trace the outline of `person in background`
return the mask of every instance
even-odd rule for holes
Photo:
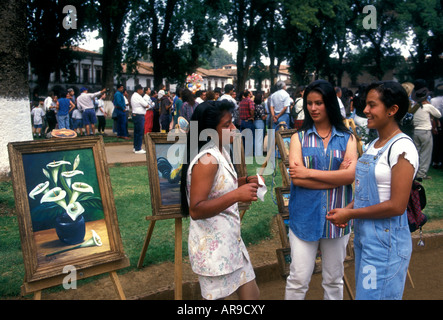
[[[304,120],[303,101],[303,96],[305,88],[305,86],[298,86],[295,93],[294,109],[294,113],[293,128],[297,129],[301,129]]]
[[[409,101],[406,91],[399,83],[392,81],[383,81],[370,84],[366,91],[366,105],[364,112],[368,121],[368,128],[377,130],[379,136],[368,147],[364,154],[359,158],[356,171],[354,200],[344,208],[337,208],[328,212],[327,220],[342,228],[354,218],[354,241],[355,263],[356,299],[361,300],[383,300],[402,299],[407,272],[412,250],[411,237],[406,210],[410,195],[412,182],[418,169],[418,154],[413,142],[400,128],[400,122],[408,111]]]
[[[190,122],[193,113],[195,108],[198,106],[198,102],[196,102],[194,94],[189,89],[185,88],[182,94],[183,104],[182,106],[180,115],[184,118],[189,122]]]
[[[416,104],[415,108],[417,109],[414,114],[413,122],[414,128],[413,140],[418,151],[419,155],[419,167],[416,178],[419,182],[425,179],[431,179],[431,177],[427,175],[432,159],[433,142],[431,117],[438,119],[443,115],[430,103],[428,99],[430,93],[426,86],[415,91],[415,99]]]
[[[113,102],[116,114],[117,120],[117,138],[128,140],[129,140],[129,138],[126,131],[126,111],[125,113],[126,107],[125,99],[122,93],[126,90],[122,84],[118,84],[117,86],[117,90],[114,96]]]
[[[96,114],[98,122],[98,124],[97,128],[98,134],[105,135],[106,119],[107,114],[105,110],[104,103],[105,98],[106,100],[106,93],[103,93],[97,101],[97,109]]]
[[[57,109],[58,121],[59,129],[71,129],[70,127],[69,114],[75,107],[75,105],[70,99],[69,93],[65,93],[65,98],[62,98],[58,99],[57,105]]]
[[[276,130],[280,130],[279,124],[285,124],[288,129],[290,125],[290,111],[291,99],[289,95],[286,90],[286,84],[282,81],[278,81],[276,85],[277,91],[272,94],[270,98],[270,111],[272,118],[273,126]]]
[[[134,153],[139,154],[144,154],[147,152],[140,147],[142,147],[144,132],[144,126],[146,109],[150,107],[149,103],[142,97],[144,91],[142,85],[135,85],[135,91],[131,97],[132,114],[132,118],[134,125],[134,140],[133,138]]]
[[[151,99],[150,94],[151,96],[151,90],[149,87],[145,87],[143,99],[148,103],[148,107],[146,108],[145,119],[144,130],[144,134],[151,132],[152,132],[153,124],[153,113],[154,103]]]
[[[248,137],[248,136],[252,138],[253,143],[246,143],[247,140],[245,138],[243,143],[245,151],[245,156],[253,156],[254,144],[255,144],[254,137],[254,118],[255,106],[253,101],[251,100],[252,94],[249,90],[245,90],[242,94],[242,99],[239,103],[239,109],[238,107],[240,121],[241,121],[240,129],[242,132],[247,129],[251,132],[245,132],[244,138]]]
[[[45,115],[45,113],[43,109],[44,107],[44,101],[45,100],[41,99],[38,106],[32,108],[31,112],[33,127],[32,126],[33,137],[36,138],[41,138],[42,127],[43,119]]]
[[[176,92],[176,97],[173,103],[173,127],[175,127],[178,123],[178,117],[180,116],[181,110],[183,104],[182,95],[184,89],[182,88],[178,88]]]
[[[75,107],[72,112],[72,117],[73,127],[72,129],[80,136],[84,135],[83,134],[83,117],[82,112],[77,108],[79,107]]]
[[[56,103],[53,103],[53,99],[54,95],[52,91],[49,97],[45,99],[44,104],[44,109],[46,112],[47,128],[46,133],[48,133],[52,131],[56,127],[57,123],[57,118],[56,111],[57,113]]]
[[[435,121],[436,126],[435,127],[434,143],[433,152],[433,164],[432,164],[434,168],[439,169],[443,168],[443,84],[442,82],[435,87],[434,92],[434,96],[430,102],[442,115],[442,117],[437,121]]]
[[[160,99],[159,104],[160,118],[160,122],[161,130],[165,132],[169,132],[170,124],[170,112],[172,105],[172,98],[171,100],[169,91],[165,91],[165,93]]]
[[[81,93],[77,100],[77,104],[78,108],[82,111],[83,117],[83,122],[85,129],[86,135],[95,135],[95,124],[97,121],[95,110],[94,101],[95,98],[106,92],[106,88],[100,91],[95,93],[89,93],[87,88],[83,87],[80,91]],[[75,104],[70,100],[69,100],[72,104],[75,108]],[[70,96],[68,92],[68,99],[70,99]]]
[[[267,116],[265,108],[263,101],[263,97],[262,93],[257,93],[254,98],[255,111],[254,114],[254,126],[255,130],[254,131],[255,135],[254,142],[254,154],[257,158],[257,156],[263,156],[263,148],[265,128],[265,123]]]

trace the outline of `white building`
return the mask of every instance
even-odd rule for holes
[[[87,87],[91,93],[102,90],[102,56],[100,53],[76,47],[71,48],[78,58],[73,60],[69,68],[70,72],[66,74],[59,72],[53,72],[50,77],[48,91],[53,91],[57,94],[62,92],[69,88],[73,88],[77,96],[81,87]],[[135,72],[128,72],[125,64],[122,65],[122,73],[120,78],[115,77],[114,84],[121,82],[129,92],[132,92],[137,84],[154,89],[154,78],[153,63],[147,62],[139,61]],[[235,64],[226,65],[219,69],[209,69],[198,68],[196,72],[202,76],[203,79],[202,90],[213,90],[218,87],[223,89],[226,84],[235,84],[237,80],[237,68]],[[288,66],[281,66],[277,76],[277,80],[284,80],[289,86],[291,82]],[[31,68],[29,68],[29,83],[31,95],[37,87],[37,76],[33,74]],[[270,79],[265,79],[261,85],[261,91],[266,93],[271,91]],[[254,91],[256,87],[253,79],[248,79],[244,88]],[[168,84],[165,78],[164,83],[170,91],[175,92],[177,84]]]

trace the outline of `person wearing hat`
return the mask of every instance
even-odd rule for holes
[[[419,168],[416,176],[416,180],[421,181],[424,179],[429,179],[432,177],[426,176],[432,159],[433,143],[431,117],[440,118],[441,114],[428,100],[428,98],[430,93],[427,87],[421,87],[413,93],[413,99],[417,102],[413,108],[413,109],[417,109],[414,114],[413,122],[414,130],[413,140],[419,154]]]
[[[86,135],[95,135],[95,124],[97,121],[94,102],[95,98],[106,92],[106,88],[100,91],[95,93],[88,93],[88,89],[83,86],[80,90],[81,94],[77,99],[77,105],[78,109],[83,111],[83,123],[85,127]]]

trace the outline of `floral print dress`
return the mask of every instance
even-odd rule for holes
[[[241,237],[241,222],[237,203],[213,217],[205,219],[193,220],[191,217],[188,241],[188,249],[192,270],[198,275],[203,298],[208,299],[220,299],[233,293],[242,285],[254,279],[255,276],[246,247]],[[214,199],[238,188],[237,175],[228,153],[224,148],[222,154],[217,146],[211,140],[191,162],[187,174],[187,184],[188,204],[189,199],[192,168],[203,155],[210,154],[216,159],[219,166],[208,199]]]

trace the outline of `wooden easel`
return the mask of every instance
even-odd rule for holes
[[[174,296],[175,300],[182,300],[182,278],[183,273],[182,260],[182,214],[175,214],[173,215],[163,215],[147,216],[146,219],[150,221],[148,229],[142,249],[138,262],[137,267],[142,268],[143,264],[150,241],[152,236],[156,221],[161,220],[171,219],[175,219],[175,241],[174,270],[174,287],[175,285]]]
[[[108,273],[118,296],[120,300],[126,300],[126,297],[122,287],[118,276],[116,270],[124,268],[129,266],[129,260],[126,256],[124,259],[95,266],[81,270],[77,280],[79,280],[98,275]],[[24,282],[21,288],[21,293],[23,296],[29,294],[33,294],[33,300],[41,300],[42,292],[45,289],[59,285],[63,283],[63,280],[66,275],[64,274],[60,274],[54,277],[46,278],[41,280],[30,282]]]
[[[126,300],[126,297],[123,290],[117,274],[115,271],[113,271],[109,273],[109,274],[120,300]],[[41,300],[41,296],[42,290],[38,290],[40,291],[36,291],[34,294],[33,300]]]

